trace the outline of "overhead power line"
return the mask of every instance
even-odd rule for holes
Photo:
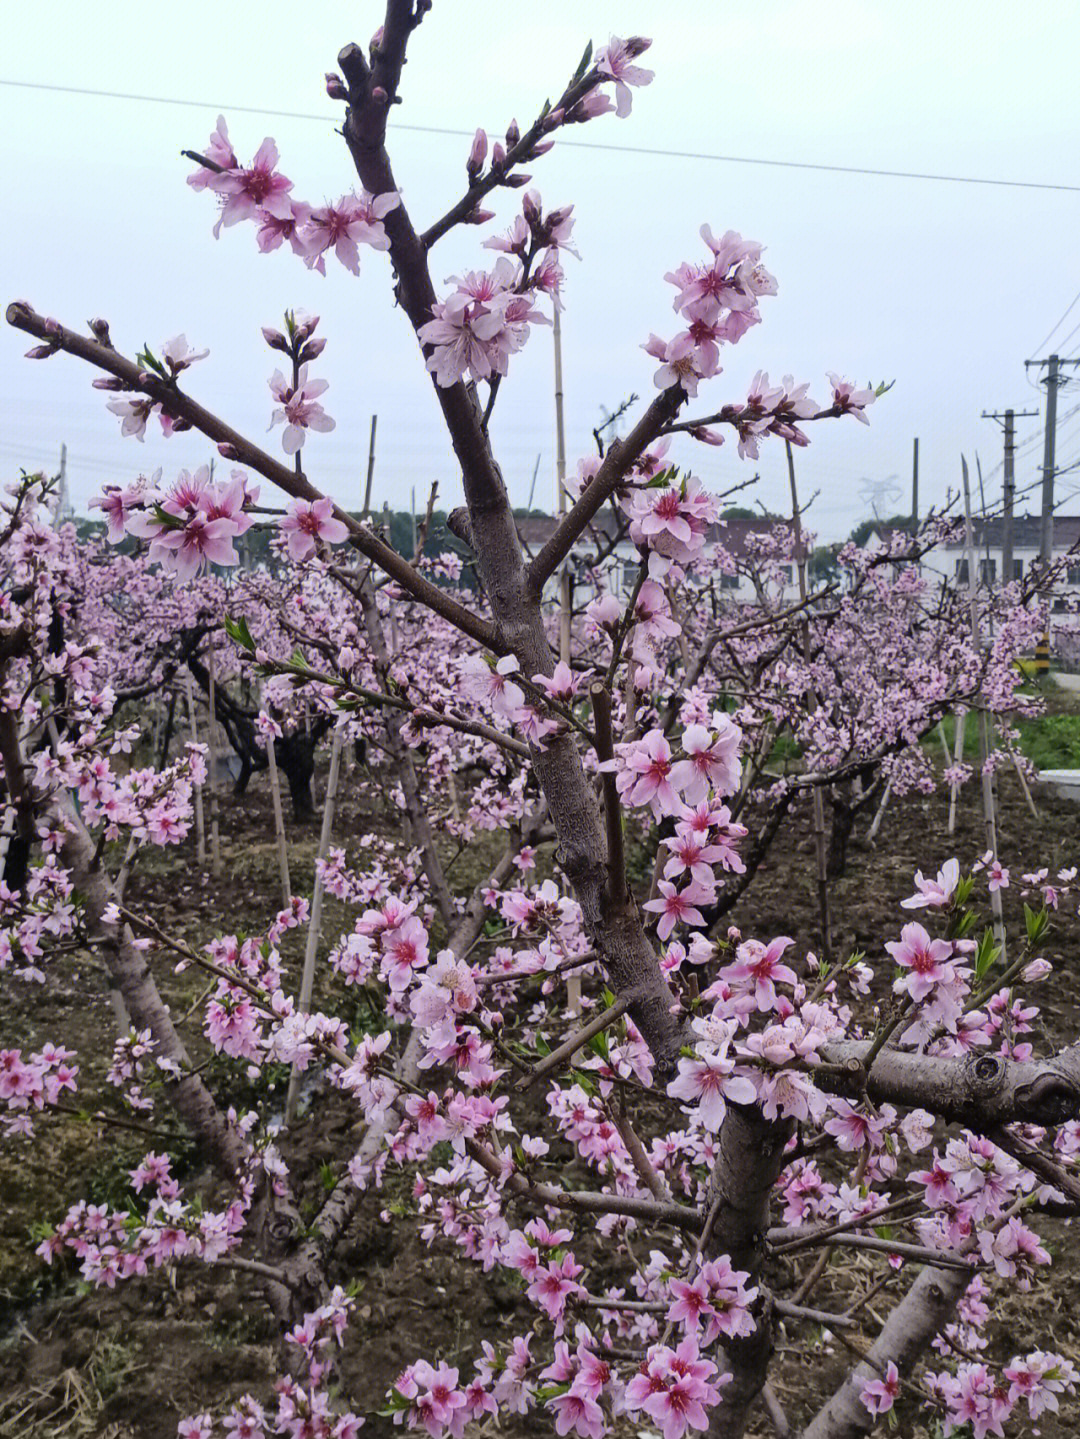
[[[1034,349],[1036,353],[1043,349],[1048,342],[1061,326],[1072,310],[1080,300],[1080,290],[1076,295],[1048,334]],[[1075,327],[1065,339],[1071,338],[1075,331]],[[1062,341],[1062,349],[1066,342]]]
[[[842,174],[1072,193],[1080,193],[1080,185],[854,166],[723,154],[582,140],[559,140],[564,147],[608,152]],[[233,104],[227,105],[185,98],[138,94],[0,78],[1,87],[142,103],[171,105],[200,109],[333,124],[338,117],[307,112],[293,112]],[[475,130],[397,122],[392,122],[389,129],[406,132],[440,135],[471,139]]]

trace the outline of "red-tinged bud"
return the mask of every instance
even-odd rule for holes
[[[520,131],[516,119],[511,121],[510,125],[507,130],[505,139],[507,150],[511,149],[520,141]]]
[[[386,106],[389,102],[388,94],[384,87],[380,86],[374,86],[370,93],[372,101],[381,106]]]
[[[171,432],[175,433],[190,430],[192,426],[190,421],[182,417],[171,417]]]
[[[92,387],[99,390],[117,392],[124,390],[126,387],[120,379],[113,377],[103,377],[92,380]]]
[[[564,123],[565,117],[565,111],[561,108],[556,108],[550,112],[545,118],[544,125],[546,130],[552,130],[557,128]]]
[[[542,218],[541,203],[541,197],[537,191],[528,191],[523,198],[522,205],[523,217],[531,229],[536,229],[540,223]]]
[[[63,329],[57,320],[50,318],[46,318],[43,327],[47,335],[60,337]]]
[[[89,327],[93,335],[99,342],[107,344],[110,342],[110,336],[109,325],[107,321],[101,318],[93,318],[88,323]]]
[[[159,377],[146,370],[142,370],[138,374],[137,378],[139,385],[144,386],[148,385],[159,378]]]
[[[504,167],[506,159],[506,152],[502,143],[496,140],[493,145],[491,166],[493,170],[498,170]]]
[[[549,152],[554,146],[554,140],[545,140],[537,143],[532,150],[533,159]]]
[[[348,89],[340,76],[333,72],[326,72],[325,77],[326,92],[331,100],[348,101],[349,97]]]
[[[271,656],[265,649],[260,648],[256,648],[255,653],[255,658],[256,662],[262,665],[268,665],[273,663]]]
[[[486,133],[482,128],[478,128],[475,134],[467,161],[467,173],[471,179],[478,176],[482,170],[487,153],[488,141]]]
[[[241,458],[240,453],[234,445],[228,442],[222,442],[217,447],[220,455],[225,459],[231,461],[237,461]]]
[[[306,341],[299,354],[299,363],[303,364],[318,358],[325,348],[327,342],[323,336]]]
[[[487,223],[495,217],[495,212],[478,207],[474,207],[464,219],[464,223],[474,225],[479,225]]]
[[[271,327],[262,327],[262,334],[265,341],[271,348],[288,353],[289,345],[285,335]]]
[[[58,347],[52,344],[43,344],[38,346],[33,347],[24,354],[26,358],[35,360],[47,358],[56,353]]]
[[[532,177],[531,173],[522,173],[507,177],[504,183],[510,188],[520,188],[531,183]]]

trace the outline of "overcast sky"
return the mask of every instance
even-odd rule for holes
[[[780,294],[762,303],[764,322],[723,355],[724,374],[701,388],[708,410],[741,396],[757,368],[812,381],[812,394],[826,397],[825,370],[896,385],[872,410],[872,425],[822,423],[797,459],[803,496],[819,491],[809,521],[824,540],[842,537],[869,511],[866,484],[898,476],[909,505],[912,437],[920,436],[922,505],[940,500],[978,451],[992,496],[1000,495],[1000,431],[981,410],[1041,408],[1044,396],[1023,369],[1080,289],[1079,192],[841,174],[637,152],[628,147],[1080,186],[1074,104],[1080,9],[1070,0],[830,4],[769,0],[738,8],[683,0],[546,0],[543,5],[440,0],[412,40],[396,122],[499,135],[513,116],[525,125],[570,76],[586,41],[636,33],[652,36],[653,85],[635,92],[633,115],[578,127],[533,169],[545,206],[574,203],[581,265],[568,258],[564,336],[569,457],[589,453],[602,407],[652,393],[653,361],[638,348],[652,330],[670,336],[677,328],[664,271],[705,254],[697,232],[703,222],[762,241]],[[322,79],[346,41],[366,44],[381,17],[378,3],[215,5],[196,0],[172,8],[37,1],[8,9],[0,79],[198,101],[196,108],[0,86],[0,141],[8,215],[0,243],[3,302],[19,297],[73,327],[102,314],[126,354],[182,331],[211,356],[187,376],[192,394],[278,453],[281,429],[269,436],[271,356],[259,332],[292,305],[320,312],[328,345],[319,363],[336,432],[312,437],[304,452],[310,477],[348,508],[361,504],[370,414],[379,414],[375,498],[402,509],[438,479],[441,503],[460,501],[460,482],[407,321],[393,308],[386,257],[365,250],[359,280],[331,260],[324,280],[287,252],[260,257],[248,224],[213,238],[214,202],[189,190],[181,148],[202,148],[221,110],[242,161],[271,133],[298,199],[335,200],[355,180]],[[4,403],[0,455],[7,476],[53,462],[66,441],[72,497],[80,512],[102,483],[203,462],[210,448],[195,435],[123,439],[86,367],[64,355],[40,364],[22,360],[28,338],[4,326],[0,346]],[[550,506],[555,492],[551,333],[537,328],[500,394],[492,433],[514,502],[525,504],[538,454],[537,505]],[[389,140],[399,184],[418,228],[440,215],[462,192],[467,138],[394,129]],[[730,442],[718,451],[687,442],[678,456],[717,490],[755,472]],[[432,260],[435,281],[494,258],[478,246],[487,231],[460,230],[439,244]],[[1059,466],[1080,455],[1080,383],[1060,393]],[[763,451],[758,499],[781,510],[787,502],[783,447]],[[1052,336],[1064,355],[1080,355],[1080,302]],[[1042,439],[1018,453],[1018,486],[1037,480]],[[501,191],[491,233],[510,222],[521,194]],[[243,113],[241,106],[304,113],[316,120]],[[1036,436],[1042,420],[1023,420],[1017,439]]]

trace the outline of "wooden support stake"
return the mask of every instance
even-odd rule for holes
[[[867,835],[867,841],[871,843],[875,840],[891,795],[892,783],[891,779],[887,781],[881,802]]]
[[[202,786],[194,786],[194,799],[197,861],[200,866],[206,865],[206,840],[202,790]],[[186,671],[186,694],[191,740],[196,745],[198,741],[193,682],[191,672]]]
[[[315,877],[298,1007],[301,1013],[309,1013],[313,986],[315,961],[320,932],[324,887],[319,865]],[[343,722],[339,720],[334,732],[326,794],[324,804],[318,856],[318,861],[325,861],[330,843],[339,773],[343,730]],[[299,1083],[299,1069],[294,1065],[290,1078],[286,1102],[285,1119],[286,1126],[291,1126],[295,1118]]]
[[[980,739],[980,760],[982,801],[988,849],[995,861],[998,857],[995,799],[993,789],[993,777],[989,770],[990,739],[989,720],[984,706],[980,705],[978,712]],[[974,533],[972,520],[969,475],[966,460],[962,456],[962,468],[965,514],[965,533],[968,562],[969,600],[972,642],[977,651],[981,647],[981,639],[974,566],[975,562]],[[991,906],[997,940],[1002,949],[1001,964],[1006,964],[1003,910],[1000,888],[994,887],[991,891]]]
[[[825,828],[823,787],[817,784],[812,793],[813,834],[815,850],[817,887],[822,938],[821,957],[827,963],[831,962],[832,946],[828,880],[828,866]],[[808,597],[807,568],[797,490],[792,447],[790,441],[785,441],[793,514],[792,524],[800,601],[805,607]],[[804,617],[801,622],[802,645],[805,663],[809,666],[812,658],[812,646],[809,622],[804,608]],[[811,690],[808,697],[811,714],[817,707],[817,695]]]
[[[218,758],[216,736],[216,690],[213,646],[211,642],[207,657],[208,683],[208,747],[211,868],[214,876],[220,876],[222,869],[220,838],[219,803],[217,768]]]
[[[269,782],[271,791],[275,833],[275,838],[282,891],[282,906],[289,909],[292,893],[278,769],[276,764],[275,741],[273,736],[266,736],[266,743]]]

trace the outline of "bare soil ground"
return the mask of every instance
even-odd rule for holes
[[[277,1337],[259,1298],[245,1297],[230,1279],[183,1268],[128,1282],[114,1291],[87,1291],[70,1269],[49,1270],[33,1256],[35,1224],[57,1221],[77,1197],[125,1203],[128,1171],[153,1140],[73,1119],[44,1125],[45,1143],[7,1147],[0,1166],[0,1439],[174,1439],[178,1417],[248,1389],[268,1399]],[[407,1201],[407,1181],[391,1177],[381,1197],[366,1202],[338,1257],[335,1278],[358,1284],[357,1313],[343,1359],[343,1383],[357,1408],[377,1408],[400,1368],[414,1356],[439,1354],[468,1370],[483,1338],[495,1341],[532,1323],[532,1312],[513,1285],[458,1260],[449,1241],[423,1247],[409,1218],[384,1223],[379,1207]],[[934,869],[954,852],[967,865],[985,848],[977,790],[970,785],[961,797],[957,834],[947,836],[943,798],[910,797],[891,803],[874,848],[860,840],[869,819],[859,821],[846,875],[832,886],[837,952],[860,949],[879,965],[882,941],[898,933],[915,868]],[[197,869],[192,843],[152,859],[131,881],[129,900],[189,937],[262,925],[277,904],[278,888],[267,794],[258,782],[245,800],[223,803],[225,874],[217,881]],[[94,1092],[93,1054],[108,1052],[115,1026],[101,973],[87,963],[66,968],[60,982],[30,991],[7,988],[2,1041],[27,1049],[49,1037],[78,1049],[88,1092]],[[1034,1347],[1056,1348],[1080,1363],[1080,1259],[1068,1221],[1043,1225],[1055,1260],[1051,1275],[1028,1295],[1006,1287],[995,1298],[988,1357],[997,1362]],[[792,934],[801,952],[820,943],[808,816],[790,824],[732,918],[748,935]],[[1039,819],[1031,819],[1012,773],[1000,780],[1002,859],[1015,873],[1044,864],[1054,869],[1080,860],[1080,809],[1041,795]],[[1038,992],[1042,1013],[1038,1047],[1073,1042],[1080,1029],[1080,923],[1073,898],[1058,911],[1044,952],[1056,965],[1055,977]],[[773,1385],[795,1423],[836,1386],[850,1358],[836,1339],[806,1350],[807,1329],[781,1332]],[[318,1202],[318,1163],[343,1151],[342,1137],[356,1122],[336,1096],[318,1097],[294,1147],[307,1150],[302,1167],[315,1178],[303,1201],[312,1214]],[[874,1261],[838,1254],[814,1295],[822,1309],[842,1308],[865,1282]],[[384,818],[364,813],[347,789],[336,829],[347,848]],[[294,890],[310,890],[316,831],[293,828]],[[188,1009],[200,994],[197,977],[172,975],[167,965],[160,980],[177,1015]],[[1064,1439],[1080,1431],[1080,1406],[1066,1401],[1060,1414],[1040,1420],[1042,1439]],[[505,1424],[501,1432],[524,1435],[553,1433],[544,1415]],[[462,881],[480,874],[487,858],[481,845],[458,862]],[[899,1434],[926,1435],[915,1414],[901,1406]],[[1005,893],[1007,917],[1019,921],[1021,901],[1016,886]],[[331,902],[323,933],[350,920]],[[608,1259],[598,1250],[591,1282],[603,1283]],[[751,1432],[758,1439],[773,1433],[762,1413]],[[365,1433],[394,1433],[388,1420],[373,1420]],[[197,1159],[188,1153],[189,1173],[198,1177]],[[285,956],[298,966],[299,942]],[[224,1078],[210,1065],[209,1083]],[[153,1122],[168,1126],[165,1110]]]

